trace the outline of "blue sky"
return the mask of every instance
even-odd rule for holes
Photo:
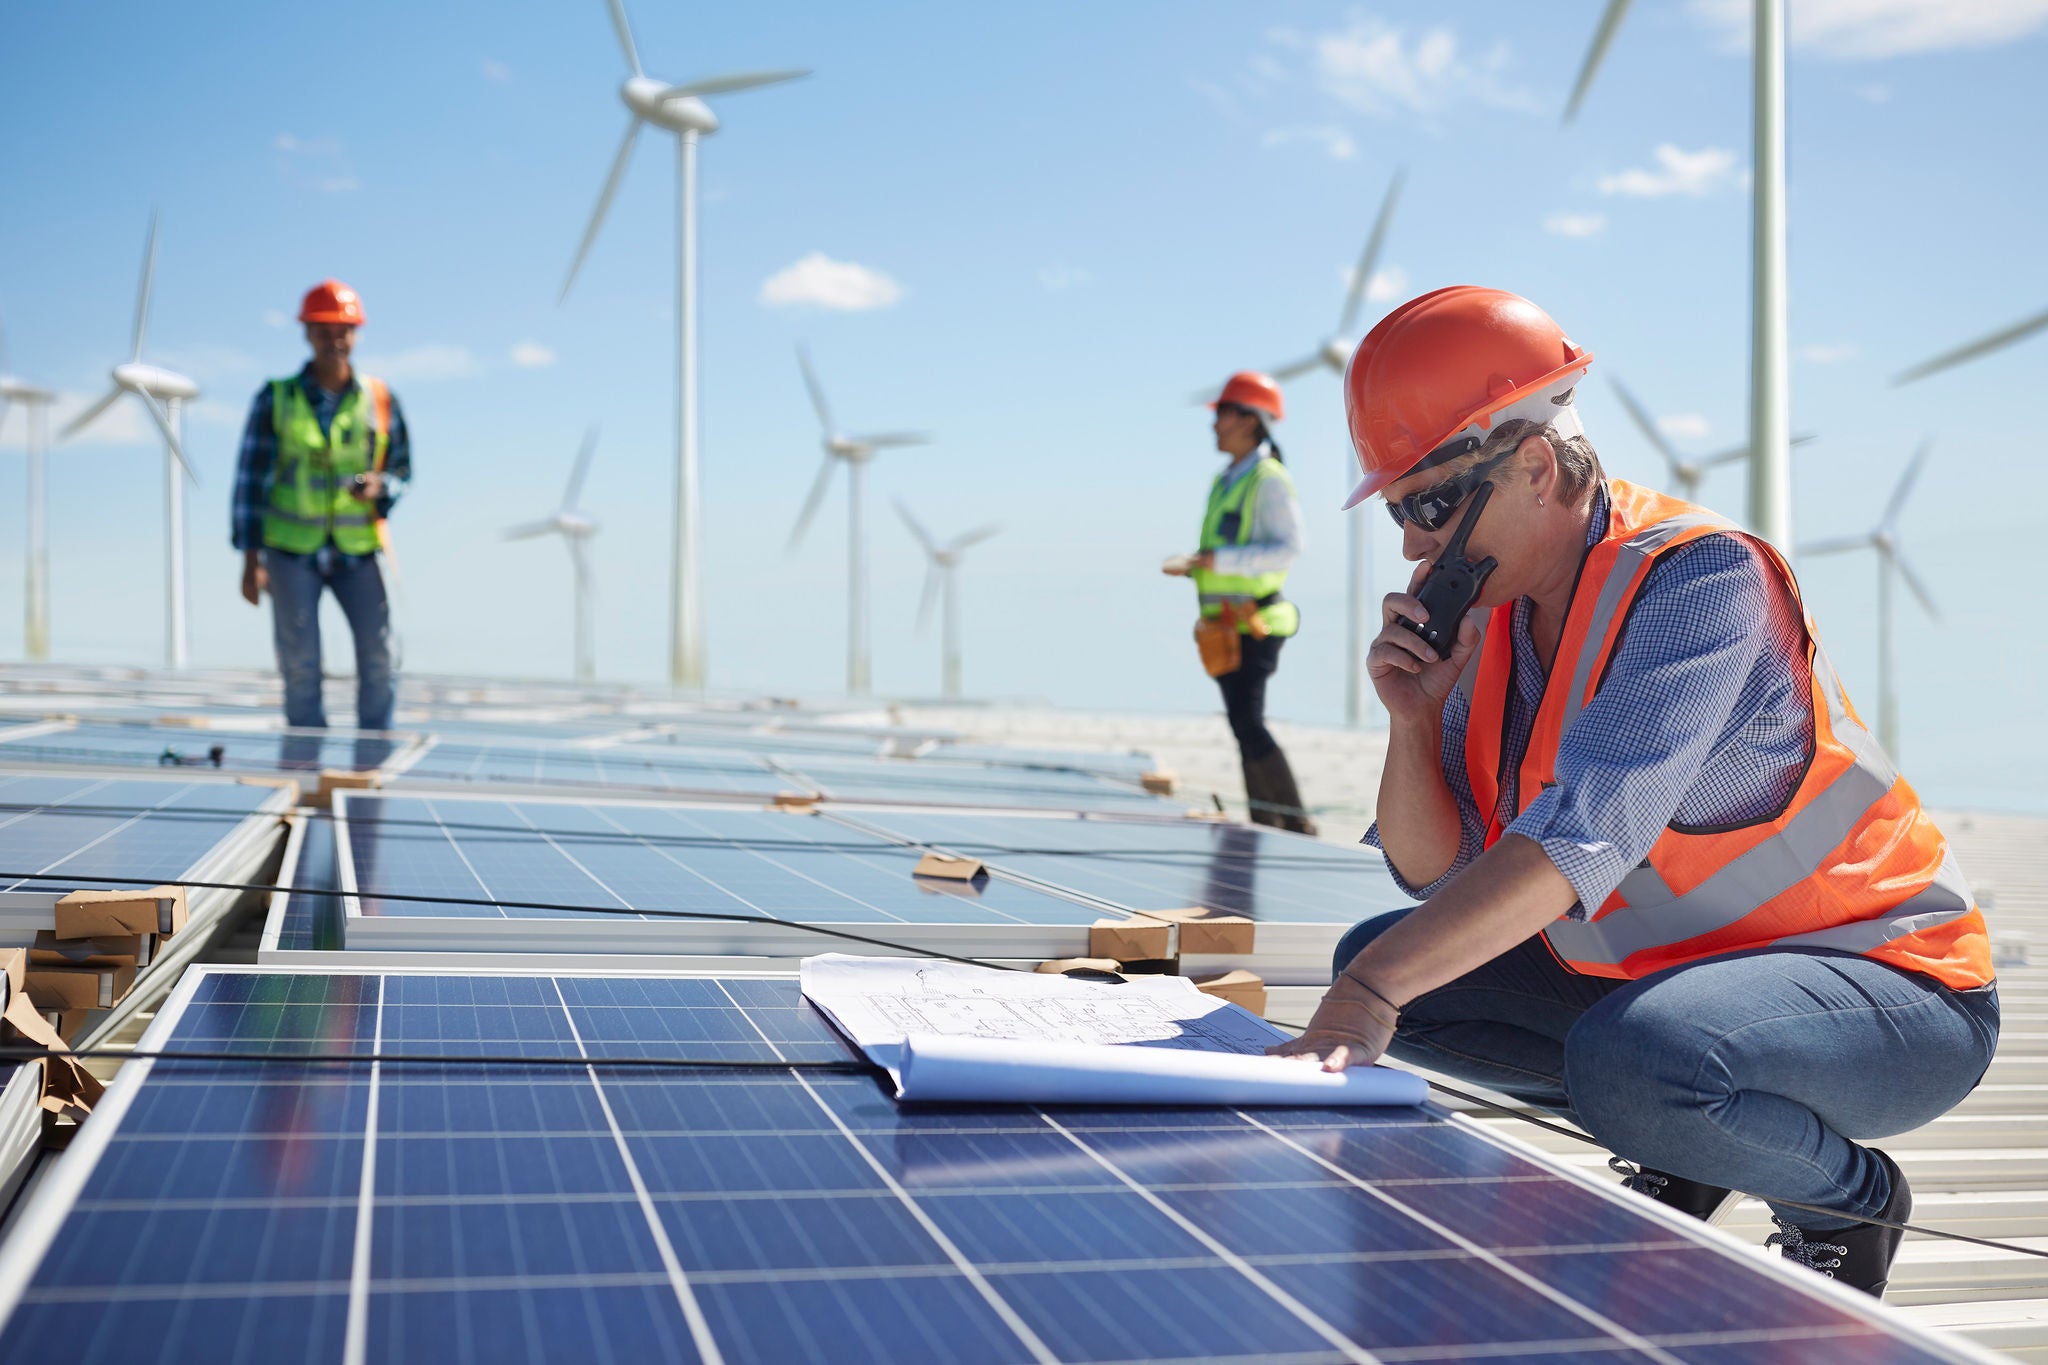
[[[969,690],[1093,707],[1208,709],[1215,694],[1193,659],[1187,588],[1155,574],[1161,556],[1190,546],[1214,458],[1189,390],[1236,367],[1274,365],[1312,349],[1335,323],[1348,268],[1395,167],[1410,173],[1367,320],[1401,297],[1455,281],[1500,285],[1538,299],[1597,357],[1586,422],[1612,473],[1661,481],[1661,468],[1600,380],[1622,374],[1689,452],[1740,442],[1746,425],[1748,88],[1741,0],[1640,0],[1576,124],[1557,115],[1601,5],[1459,4],[641,4],[632,13],[648,71],[670,81],[753,67],[811,66],[810,80],[713,101],[726,126],[703,149],[703,425],[711,670],[716,687],[830,694],[843,678],[844,501],[837,491],[798,553],[783,544],[821,454],[792,353],[807,341],[844,426],[930,429],[935,445],[883,454],[870,477],[876,687],[891,694],[936,690],[938,642],[911,629],[924,564],[887,505],[900,496],[940,535],[1002,520],[964,569]],[[397,519],[406,663],[419,669],[561,676],[570,668],[568,556],[552,542],[501,543],[500,529],[552,509],[585,426],[604,425],[584,504],[597,519],[600,673],[652,683],[664,670],[673,391],[674,157],[666,135],[648,134],[567,306],[555,299],[623,126],[622,62],[600,2],[533,4],[14,7],[0,23],[0,125],[9,130],[0,299],[15,370],[84,400],[123,354],[148,212],[164,223],[149,354],[203,382],[188,441],[204,482],[190,509],[194,662],[265,664],[269,618],[239,601],[225,518],[236,436],[252,392],[304,356],[288,314],[313,280],[337,274],[367,298],[362,359],[393,382],[411,418],[419,476]],[[1794,425],[1821,435],[1796,457],[1797,536],[1817,539],[1867,527],[1923,435],[1937,453],[1901,527],[1910,556],[1945,604],[1942,626],[1902,607],[1903,765],[1939,801],[2035,806],[2048,738],[2032,707],[2043,637],[2012,601],[2048,569],[2047,474],[2023,438],[2048,336],[1902,390],[1886,377],[1933,352],[2048,306],[2040,238],[2045,0],[1793,0],[1790,184]],[[126,407],[52,461],[54,635],[60,659],[152,662],[160,656],[161,453]],[[1276,714],[1316,722],[1341,717],[1342,494],[1350,475],[1334,376],[1297,381],[1283,438],[1308,508],[1309,554],[1291,584],[1306,619],[1273,692]],[[1875,711],[1874,569],[1862,555],[1803,569],[1821,629],[1862,707]],[[0,602],[19,601],[23,522],[0,514]],[[20,489],[20,418],[0,433],[0,488]],[[1704,500],[1740,514],[1742,474],[1722,471]],[[1401,572],[1388,534],[1374,561],[1382,588]]]

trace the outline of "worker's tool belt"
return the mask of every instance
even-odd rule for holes
[[[1205,671],[1213,678],[1234,672],[1242,665],[1242,638],[1247,634],[1256,639],[1266,639],[1270,631],[1260,611],[1280,599],[1280,593],[1276,592],[1250,601],[1225,601],[1217,615],[1199,617],[1193,633]]]

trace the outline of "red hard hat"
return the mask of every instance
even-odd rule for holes
[[[1231,404],[1259,411],[1276,423],[1284,418],[1284,407],[1280,388],[1268,375],[1252,371],[1241,371],[1231,376],[1226,382],[1217,398],[1207,405],[1212,409],[1224,404]]]
[[[1593,353],[1575,345],[1554,320],[1530,301],[1505,291],[1466,285],[1442,288],[1412,300],[1386,315],[1358,346],[1346,368],[1344,381],[1346,416],[1362,478],[1344,505],[1348,509],[1411,471],[1456,438],[1482,437],[1499,420],[1525,417],[1547,422],[1570,413],[1571,391],[1590,366]]]
[[[302,322],[335,323],[361,325],[366,321],[361,299],[353,288],[330,277],[317,285],[304,296],[298,318]]]

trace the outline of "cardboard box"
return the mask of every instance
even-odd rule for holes
[[[971,881],[988,875],[986,866],[979,860],[958,857],[933,851],[927,851],[913,869],[913,876],[962,881]]]
[[[1171,958],[1174,925],[1158,919],[1134,918],[1127,920],[1099,919],[1090,927],[1088,956],[1126,962]]]
[[[136,974],[134,966],[100,968],[78,967],[40,967],[32,964],[27,971],[25,990],[30,1001],[41,1011],[107,1009],[122,998],[133,984]]]
[[[154,953],[156,935],[152,934],[118,935],[76,939],[58,939],[52,929],[37,932],[34,946],[28,950],[30,965],[54,967],[141,967],[147,965]]]
[[[238,774],[235,779],[238,784],[277,788],[289,792],[289,803],[295,806],[301,803],[301,787],[296,779],[276,774]]]
[[[367,790],[381,787],[381,774],[377,772],[335,769],[323,769],[319,774],[317,789],[307,804],[321,808],[331,808],[333,793],[338,790]]]
[[[1203,955],[1248,956],[1254,951],[1255,923],[1247,917],[1215,911],[1204,906],[1140,912],[1143,916],[1170,922],[1177,927],[1176,955]]]
[[[1267,1002],[1267,993],[1263,978],[1241,968],[1215,975],[1194,979],[1199,991],[1237,1005],[1263,1017]]]
[[[1034,969],[1036,973],[1058,974],[1073,970],[1088,970],[1121,974],[1121,964],[1112,958],[1076,957],[1050,960],[1041,963]]]
[[[95,1011],[81,1008],[43,1011],[43,1016],[64,1043],[68,1045],[75,1042],[85,1030],[88,1022]]]
[[[815,810],[818,798],[807,793],[783,792],[775,794],[771,803],[777,808],[799,813]]]
[[[1177,789],[1177,773],[1168,769],[1158,769],[1142,773],[1140,779],[1143,789],[1149,793],[1171,796]]]
[[[59,900],[55,909],[55,937],[59,939],[81,939],[151,933],[169,937],[187,924],[187,902],[184,888],[176,885],[101,891],[75,890]]]

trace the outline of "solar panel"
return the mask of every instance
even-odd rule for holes
[[[951,743],[938,745],[917,756],[924,762],[985,764],[993,767],[1038,769],[1086,773],[1134,784],[1158,765],[1152,756],[1142,752],[1054,749],[982,743]]]
[[[144,1049],[759,1059],[763,1070],[723,1073],[503,1065],[310,1067],[259,1063],[133,1061],[26,1211],[0,1258],[0,1356],[104,1362],[667,1360],[890,1362],[1288,1360],[1802,1361],[1802,1365],[1910,1365],[1977,1358],[1802,1270],[1777,1270],[1641,1198],[1580,1180],[1441,1111],[898,1109],[871,1079],[774,1066],[846,1055],[787,979],[294,974],[197,968],[151,1027]]]
[[[918,760],[872,760],[816,759],[795,756],[778,759],[776,765],[822,791],[828,799],[857,802],[1085,811],[1127,811],[1180,814],[1186,803],[1163,800],[1134,786],[1113,782],[1087,773],[960,764],[933,764]]]
[[[1005,958],[1045,958],[1083,952],[1097,907],[997,878],[965,883],[913,877],[919,851],[812,815],[743,808],[349,792],[341,796],[340,867],[347,900],[344,942],[349,950],[645,952],[795,956],[832,947],[835,940],[797,929],[685,919],[661,911],[764,915],[910,943],[917,950]],[[534,910],[503,902],[541,902],[599,908],[588,911]],[[455,897],[469,903],[450,905],[392,899],[401,894]]]
[[[62,730],[10,739],[0,732],[0,768],[108,767],[224,770],[246,772],[317,772],[324,768],[368,770],[380,767],[413,743],[412,739],[353,733],[325,734],[315,731],[285,732],[201,727],[116,724],[87,721]]]
[[[809,789],[746,754],[678,748],[442,742],[434,744],[399,768],[389,785],[424,788],[486,787],[508,791],[618,791],[706,796],[754,796],[766,800],[785,793],[808,794]]]
[[[335,951],[342,947],[342,905],[338,896],[305,893],[340,889],[333,820],[325,814],[315,813],[300,819],[288,843],[279,875],[279,886],[292,888],[276,894],[268,914],[257,960],[270,963],[278,953]]]

